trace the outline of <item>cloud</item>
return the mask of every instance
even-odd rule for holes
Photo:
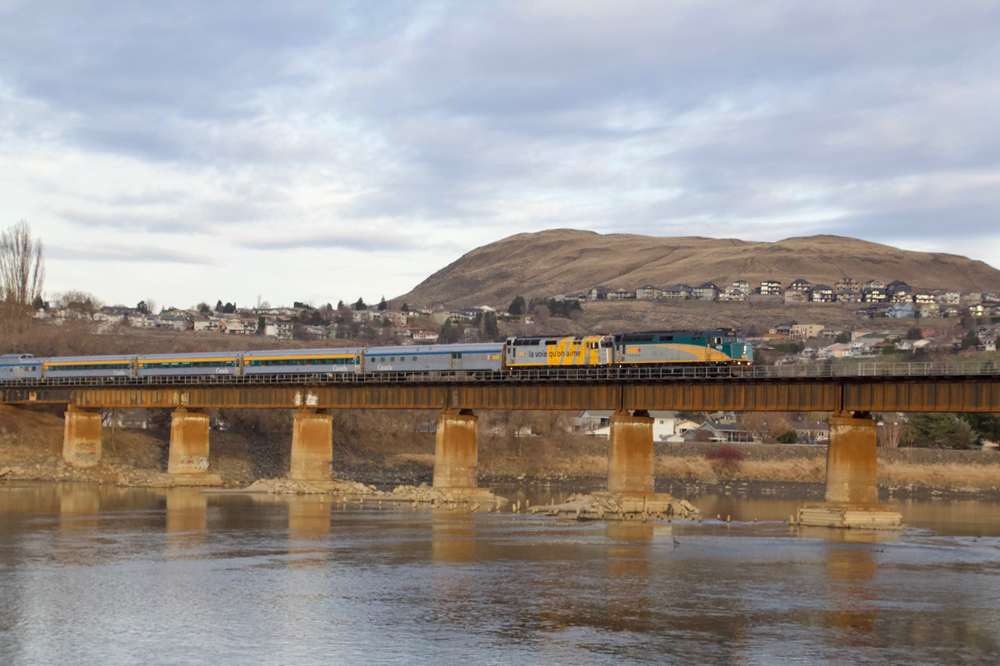
[[[463,251],[513,233],[559,227],[665,235],[722,236],[769,240],[807,233],[851,234],[874,240],[946,245],[999,266],[1000,128],[994,118],[1000,97],[995,71],[1000,58],[1000,7],[990,1],[946,5],[929,1],[842,2],[645,0],[616,4],[553,0],[521,2],[263,2],[81,3],[46,1],[0,4],[0,177],[12,194],[4,203],[20,217],[46,224],[64,247],[121,245],[121,233],[146,243],[152,235],[170,245],[185,237],[213,244],[215,261],[235,272],[251,253],[274,251],[293,258],[312,249],[340,251],[343,269],[392,294],[413,287],[413,266],[443,267]],[[301,280],[330,280],[315,268],[301,267]],[[412,258],[404,268],[394,259],[405,252]]]
[[[46,258],[62,261],[95,262],[157,263],[208,266],[218,266],[218,261],[208,256],[174,250],[160,247],[115,245],[95,247],[68,247],[56,244],[50,244],[45,247]]]

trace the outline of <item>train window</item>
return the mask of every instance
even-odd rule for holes
[[[589,344],[588,342],[588,348],[593,350],[598,348],[598,343],[594,342],[590,342]]]
[[[555,346],[557,343],[557,341],[555,340],[546,340],[545,343],[546,346]]]
[[[395,362],[395,357],[390,357],[390,362]]]
[[[462,353],[460,352],[453,352],[451,356],[453,360],[460,360],[462,357]]]
[[[412,359],[413,362],[415,362],[419,359],[418,358],[417,356],[413,356]]]
[[[713,339],[713,343],[716,344],[721,344],[722,340],[721,338],[717,337]]]
[[[380,362],[385,362],[386,358],[387,357],[380,357]]]

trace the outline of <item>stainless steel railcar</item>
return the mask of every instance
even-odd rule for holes
[[[315,373],[360,374],[364,348],[332,348],[334,349],[272,350],[246,352],[242,353],[242,367],[244,376]]]
[[[366,349],[364,355],[364,374],[376,374],[390,372],[412,372],[492,371],[499,372],[503,369],[503,343],[478,343],[470,344],[376,347]]]
[[[136,358],[137,371],[135,376],[142,377],[175,376],[215,376],[238,375],[241,371],[241,354],[237,352],[210,352],[208,353],[171,354],[141,355]]]
[[[134,376],[135,362],[135,356],[117,355],[103,355],[99,356],[55,357],[42,359],[42,371],[45,379],[107,378],[126,378]]]
[[[40,379],[42,376],[42,361],[30,354],[9,354],[7,355],[0,355],[0,380]]]

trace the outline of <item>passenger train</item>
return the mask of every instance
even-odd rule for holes
[[[565,369],[611,367],[718,366],[744,366],[753,364],[752,346],[729,330],[663,331],[609,335],[514,337],[494,343],[281,350],[238,352],[37,358],[28,354],[0,355],[0,383],[28,380],[64,380],[68,383],[89,378],[112,381],[201,376],[276,379],[278,375],[307,375],[332,377],[338,375],[373,376],[395,373],[412,377],[469,376],[497,373],[515,376],[531,369],[557,378]]]

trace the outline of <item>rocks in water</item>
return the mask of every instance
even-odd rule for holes
[[[573,515],[579,520],[594,519],[644,520],[662,518],[699,519],[701,515],[697,508],[685,500],[677,499],[666,493],[620,493],[597,492],[589,494],[574,494],[563,503],[552,505],[531,507],[531,512],[555,516],[562,515]]]

